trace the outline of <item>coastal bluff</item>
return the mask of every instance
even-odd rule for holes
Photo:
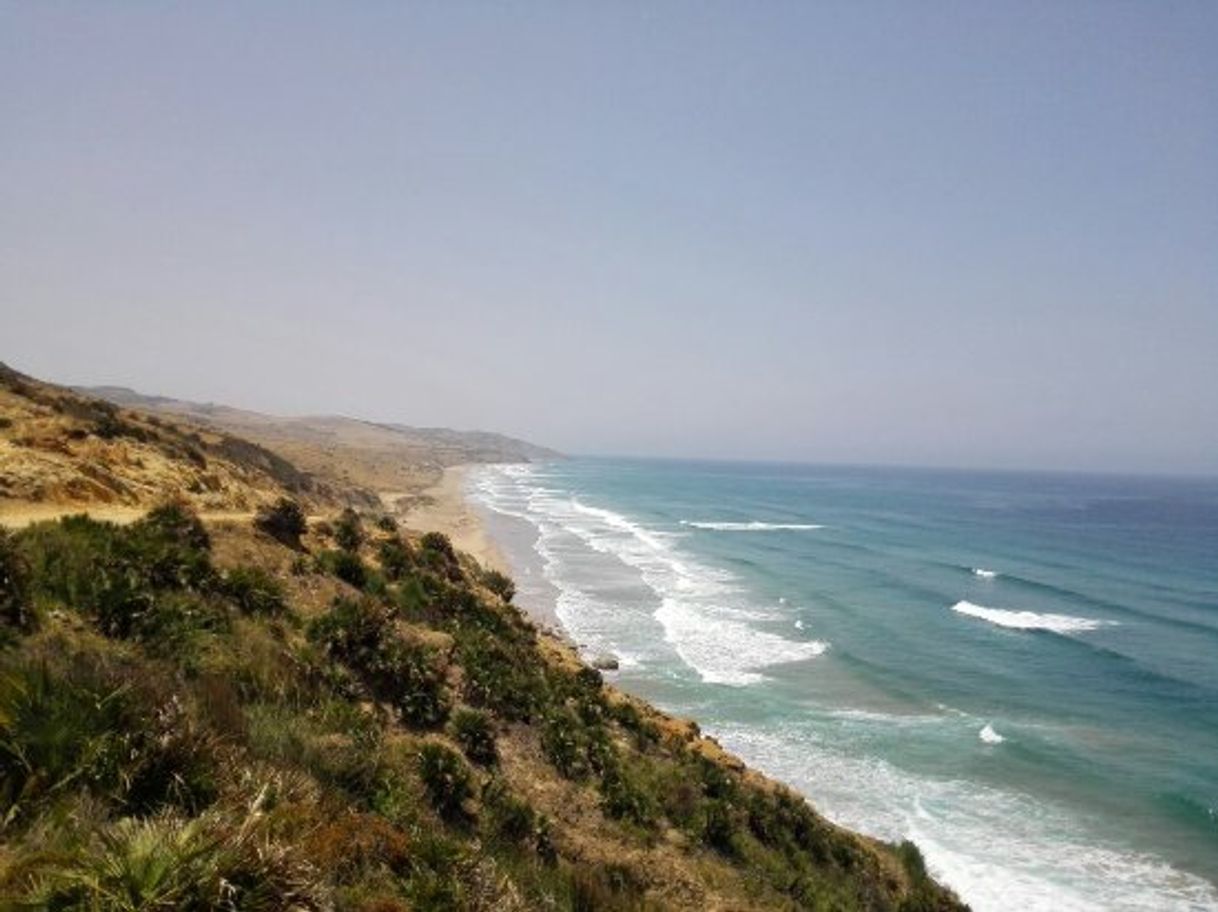
[[[461,551],[441,532],[404,529],[381,485],[393,470],[372,459],[346,475],[320,458],[301,468],[266,440],[248,441],[227,429],[114,405],[4,370],[0,384],[0,584],[0,899],[14,907],[70,909],[215,908],[286,910],[794,909],[956,910],[965,907],[928,875],[914,844],[889,845],[834,826],[793,791],[752,771],[686,720],[673,718],[610,685],[566,644],[541,630],[515,606],[512,579]],[[443,470],[450,455],[415,462]]]

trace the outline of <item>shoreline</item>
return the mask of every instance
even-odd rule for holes
[[[398,513],[397,518],[402,527],[413,532],[438,531],[448,536],[456,548],[473,556],[484,566],[511,575],[517,586],[517,596],[513,602],[531,620],[552,636],[572,646],[576,646],[560,621],[553,599],[531,598],[528,589],[528,571],[522,572],[509,557],[514,550],[506,545],[493,533],[485,508],[470,498],[467,489],[468,473],[483,464],[468,463],[445,468],[440,481],[421,492],[413,505]]]

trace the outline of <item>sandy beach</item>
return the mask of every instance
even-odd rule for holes
[[[538,572],[529,577],[529,570],[513,564],[508,555],[527,551],[529,546],[523,542],[512,542],[513,530],[506,525],[496,528],[496,534],[500,534],[516,545],[516,550],[500,542],[490,530],[496,526],[466,494],[466,481],[469,472],[478,466],[468,464],[446,468],[439,482],[411,499],[397,514],[403,528],[417,532],[438,531],[448,535],[455,547],[472,555],[484,565],[501,571],[513,577],[517,584],[517,595],[514,601],[535,623],[565,642],[571,642],[557,615],[552,587],[541,581]],[[381,495],[391,501],[392,495]]]
[[[437,531],[446,534],[457,548],[472,555],[482,564],[504,572],[510,571],[508,561],[489,535],[481,518],[466,498],[464,491],[465,478],[470,466],[460,465],[444,469],[440,482],[423,491],[398,517],[404,528],[419,532]]]

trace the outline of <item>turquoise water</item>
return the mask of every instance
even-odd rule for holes
[[[832,819],[885,839],[914,838],[934,871],[978,909],[1218,909],[1218,481],[756,464],[579,459],[542,465],[489,467],[470,475],[469,486],[514,564],[524,605],[554,605],[565,629],[590,653],[611,652],[622,660],[616,683],[700,724],[733,752],[800,789]]]

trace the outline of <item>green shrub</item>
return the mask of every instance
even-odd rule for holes
[[[196,730],[175,698],[156,697],[133,688],[129,682],[95,666],[88,657],[74,656],[70,668],[61,672],[42,662],[21,660],[0,670],[0,816],[13,817],[25,813],[69,789],[85,789],[133,812],[147,812],[170,803],[194,813],[212,801],[216,791],[212,772],[215,744]]]
[[[633,703],[626,700],[622,700],[609,707],[609,716],[632,735],[635,747],[641,751],[645,751],[658,744],[661,736],[658,727],[653,723],[643,718]]]
[[[560,774],[569,779],[581,779],[593,772],[593,765],[589,757],[589,737],[584,725],[575,713],[566,707],[558,707],[543,720],[541,744],[547,758]]]
[[[738,851],[736,829],[731,807],[726,801],[716,800],[708,803],[705,808],[702,838],[707,845],[728,856],[735,856]]]
[[[435,742],[427,742],[419,750],[419,773],[432,805],[441,816],[451,820],[460,819],[464,814],[462,804],[472,796],[470,769],[463,759],[448,747]]]
[[[236,909],[269,912],[320,910],[329,906],[326,889],[316,881],[314,871],[286,849],[268,840],[255,826],[228,827],[215,815],[189,820],[164,815],[145,820],[121,819],[101,829],[88,840],[79,852],[68,854],[46,853],[27,864],[29,888],[18,906],[76,912],[145,912],[156,909]]]
[[[451,706],[444,682],[444,670],[436,655],[422,646],[405,641],[395,630],[389,608],[369,599],[341,599],[336,600],[328,613],[314,621],[309,630],[309,636],[332,656],[350,667],[375,697],[394,706],[408,724],[420,727],[434,726],[444,721]]]
[[[205,589],[213,582],[214,574],[210,561],[210,538],[200,519],[186,505],[170,503],[156,508],[124,530],[119,539],[127,545],[128,568],[142,574],[154,589]]]
[[[442,724],[448,716],[451,706],[451,700],[445,686],[444,668],[435,652],[416,644],[394,637],[386,642],[381,651],[379,665],[368,672],[374,692],[398,709],[403,722],[414,727],[431,727]]]
[[[287,610],[286,596],[282,584],[274,577],[260,567],[242,566],[227,571],[223,580],[223,591],[243,613],[253,615],[276,616],[284,614]]]
[[[546,683],[541,673],[536,655],[507,639],[476,630],[462,630],[458,643],[459,656],[464,672],[465,696],[472,704],[488,708],[503,718],[514,721],[528,721],[534,717],[545,701]]]
[[[625,819],[641,826],[649,826],[654,823],[656,816],[656,809],[653,801],[641,785],[623,767],[620,762],[606,763],[601,779],[602,806],[606,814],[614,818]]]
[[[454,548],[449,538],[441,532],[428,532],[421,537],[420,546],[424,562],[432,569],[454,582],[461,581],[462,575],[458,559]]]
[[[284,496],[271,505],[260,508],[254,520],[255,527],[291,548],[297,549],[301,547],[301,538],[307,531],[307,521],[303,510],[297,502]]]
[[[171,505],[152,511],[147,517],[125,528],[79,516],[33,525],[18,534],[16,541],[31,570],[31,593],[39,600],[66,605],[92,617],[98,629],[107,636],[140,640],[165,655],[189,656],[189,648],[200,636],[228,629],[228,610],[211,595],[220,588],[208,551],[209,539],[198,518],[181,506]]]
[[[896,848],[896,853],[911,881],[915,884],[920,884],[926,881],[928,877],[924,858],[918,846],[910,840],[903,840]]]
[[[7,531],[0,527],[0,624],[22,631],[28,631],[34,626],[35,616],[30,597],[29,567],[24,557],[18,550],[15,542]]]
[[[506,783],[502,779],[494,778],[483,788],[482,799],[487,825],[491,833],[497,838],[513,844],[524,844],[535,840],[537,829],[537,816],[529,805],[512,795]]]
[[[378,547],[378,559],[385,576],[392,581],[401,580],[408,572],[413,564],[413,556],[410,550],[403,540],[396,537],[383,540]]]
[[[490,590],[500,596],[505,603],[510,603],[514,597],[516,590],[514,581],[506,575],[495,569],[487,569],[482,576],[482,582]]]
[[[364,589],[368,582],[369,576],[367,567],[356,553],[348,551],[322,551],[317,558],[317,565],[321,571],[332,575],[358,589]]]
[[[397,530],[397,524],[393,517],[386,514],[379,517],[376,523],[377,527],[382,531],[392,534],[396,534]]]
[[[498,755],[493,727],[490,717],[484,712],[473,709],[461,709],[453,716],[452,723],[453,734],[468,758],[475,763],[485,766],[494,765],[498,759]]]
[[[364,533],[361,518],[352,508],[348,507],[342,513],[335,524],[335,540],[341,550],[348,552],[357,552],[364,540]]]

